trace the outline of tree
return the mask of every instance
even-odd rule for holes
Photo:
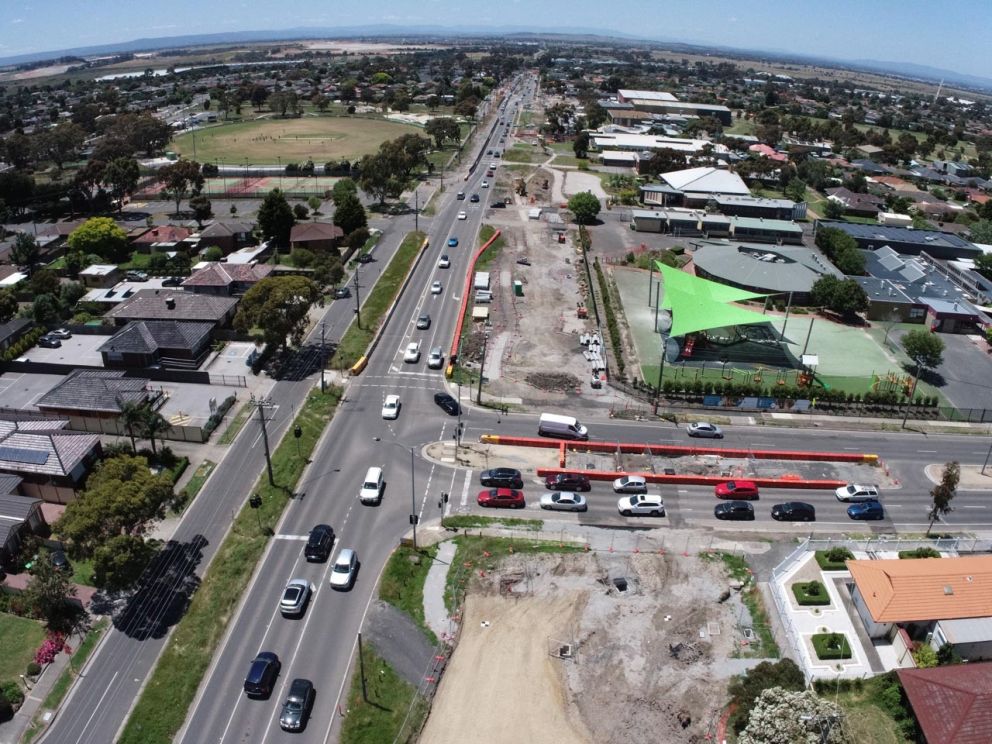
[[[180,204],[189,192],[195,195],[199,194],[204,182],[199,163],[185,159],[181,159],[173,163],[166,165],[159,169],[157,179],[163,186],[162,191],[176,202],[176,214],[179,213]]]
[[[684,154],[669,148],[663,148],[654,151],[649,159],[641,160],[638,164],[638,172],[642,175],[651,175],[655,176],[661,174],[683,169],[686,167],[686,158]]]
[[[140,176],[138,162],[132,157],[120,157],[110,161],[105,168],[103,175],[103,182],[108,186],[110,195],[117,201],[118,210],[122,211],[125,197],[134,192]]]
[[[123,401],[120,405],[120,414],[119,419],[130,437],[132,452],[136,452],[136,442],[135,429],[140,427],[145,417],[145,413],[146,409],[145,405],[132,401]]]
[[[824,217],[835,220],[842,218],[845,212],[844,206],[837,201],[828,199],[825,204],[824,209]]]
[[[266,101],[269,95],[267,90],[264,85],[259,84],[255,84],[251,89],[248,97],[257,111],[260,111],[262,106]]]
[[[972,223],[969,229],[971,240],[977,243],[988,244],[992,243],[992,220],[986,219],[982,219]]]
[[[188,203],[190,208],[193,212],[199,228],[202,229],[202,224],[203,220],[208,219],[213,215],[212,208],[212,204],[208,197],[202,194],[198,194],[190,199]]]
[[[150,156],[162,150],[170,140],[172,136],[172,129],[168,123],[154,116],[149,111],[138,114],[123,114],[117,117],[108,133],[108,137],[121,139],[127,143],[129,152],[123,154],[130,155],[136,151],[141,151]]]
[[[810,292],[812,304],[826,308],[842,316],[848,320],[855,318],[858,313],[868,309],[868,297],[862,287],[853,279],[839,279],[831,275],[824,275],[813,284]]]
[[[308,268],[312,266],[315,260],[315,254],[310,250],[303,248],[294,248],[291,253],[291,257],[293,265],[298,268]]]
[[[589,133],[584,131],[578,134],[573,143],[573,152],[577,158],[587,158],[590,141]]]
[[[54,127],[35,136],[33,143],[36,157],[40,160],[48,160],[54,164],[60,174],[66,162],[78,156],[79,151],[85,139],[85,131],[78,125],[70,121],[58,124]]]
[[[61,316],[60,312],[61,308],[58,302],[54,296],[50,294],[41,294],[35,296],[31,309],[31,317],[38,324],[44,326],[51,326],[58,322]]]
[[[379,154],[385,157],[391,168],[394,176],[405,182],[409,180],[414,170],[427,164],[427,154],[430,149],[430,140],[425,137],[414,134],[407,134],[381,144],[379,150]]]
[[[96,255],[111,263],[119,263],[127,259],[129,254],[127,235],[124,230],[120,227],[109,217],[95,217],[89,219],[77,228],[68,236],[67,241],[72,250],[81,252],[85,255]]]
[[[54,567],[46,553],[33,562],[30,578],[22,595],[24,602],[33,612],[44,620],[51,631],[64,631],[69,629],[77,613],[69,603],[70,598],[75,596],[75,587],[72,583],[71,575]]]
[[[68,314],[86,293],[87,289],[79,281],[70,281],[61,283],[58,298],[64,314]]]
[[[436,149],[442,149],[445,142],[449,140],[457,142],[460,137],[460,128],[458,123],[454,118],[448,117],[438,117],[429,120],[424,126],[424,133],[434,139]]]
[[[801,202],[805,201],[806,183],[797,178],[791,179],[783,191],[786,197],[796,202]]]
[[[735,730],[742,730],[758,696],[765,690],[774,687],[797,691],[805,689],[806,681],[802,671],[791,659],[783,659],[777,662],[763,661],[743,674],[733,678],[727,690],[738,707],[735,716]]]
[[[926,535],[929,535],[935,522],[952,511],[951,502],[956,493],[960,478],[960,466],[958,462],[954,461],[945,464],[940,482],[933,487],[930,492],[932,503],[927,516],[930,521]]]
[[[127,589],[136,584],[156,551],[156,547],[139,536],[133,535],[116,535],[95,549],[93,559],[93,580],[96,587],[108,591],[119,591]]]
[[[38,262],[40,254],[40,250],[34,235],[27,233],[19,233],[16,237],[13,245],[11,249],[10,258],[12,263],[26,270],[29,276],[32,274],[34,267]]]
[[[926,329],[916,329],[908,332],[902,338],[902,345],[907,354],[915,364],[932,369],[941,365],[944,348],[944,342],[934,333]]]
[[[342,197],[349,195],[357,197],[358,193],[358,188],[354,180],[350,178],[340,178],[334,185],[331,191],[332,199],[336,205]]]
[[[309,215],[309,211],[307,206],[298,202],[297,204],[293,205],[292,209],[294,217],[297,221],[305,221]]]
[[[205,260],[214,262],[219,261],[223,258],[223,250],[218,246],[211,246],[205,249],[204,256]]]
[[[171,479],[168,474],[153,475],[144,456],[122,455],[103,461],[89,477],[85,490],[68,506],[53,528],[68,544],[72,555],[85,559],[92,557],[97,549],[112,537],[119,535],[144,535],[151,521],[164,515],[165,507],[173,497]]]
[[[359,173],[358,184],[362,190],[384,205],[386,198],[398,198],[402,193],[404,185],[403,179],[397,174],[394,163],[389,157],[380,152],[372,155],[364,155],[358,165]]]
[[[234,326],[240,333],[246,333],[253,328],[261,329],[263,341],[277,349],[289,342],[298,346],[306,328],[307,316],[310,306],[320,298],[319,287],[308,278],[297,276],[282,277],[268,277],[255,284],[243,297],[234,320]]]
[[[581,192],[572,196],[568,202],[568,207],[575,217],[576,222],[581,225],[587,225],[593,223],[600,212],[601,206],[598,198],[589,192]]]
[[[281,190],[273,189],[264,198],[257,215],[258,226],[264,238],[274,240],[278,246],[288,246],[291,230],[295,222],[293,211]]]
[[[367,217],[365,209],[358,197],[352,194],[347,194],[335,199],[335,209],[333,217],[333,224],[341,228],[345,235],[349,234],[355,230],[367,226]]]
[[[14,291],[8,288],[4,288],[0,290],[0,323],[5,323],[11,320],[17,314],[18,308],[18,304]]]
[[[738,738],[738,744],[781,744],[786,741],[792,744],[842,744],[846,741],[841,723],[844,714],[839,706],[818,696],[811,690],[786,690],[779,687],[772,687],[761,693],[749,715],[747,725]]]
[[[149,441],[151,445],[153,453],[157,455],[156,439],[171,428],[171,424],[157,411],[146,408],[144,417],[141,423],[141,429],[143,434]]]
[[[322,203],[322,199],[318,196],[312,196],[307,199],[307,205],[309,208],[312,216],[315,221],[316,217],[320,214],[319,209]]]
[[[836,228],[821,228],[817,230],[815,241],[816,245],[837,267],[843,273],[849,275],[859,275],[864,273],[864,257],[861,253],[854,238]]]

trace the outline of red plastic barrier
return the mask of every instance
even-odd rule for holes
[[[879,457],[875,454],[844,452],[824,452],[777,450],[756,450],[736,448],[725,448],[635,443],[575,441],[552,439],[541,437],[517,437],[485,434],[480,437],[480,442],[492,444],[545,448],[557,448],[563,445],[570,451],[615,452],[679,457],[683,456],[714,455],[737,459],[755,458],[762,459],[875,463]]]
[[[452,345],[449,352],[449,360],[456,360],[459,348],[466,308],[469,301],[472,286],[474,279],[475,267],[476,263],[481,255],[501,234],[501,230],[497,230],[487,242],[477,249],[472,259],[466,276],[462,299],[453,337]]]
[[[554,468],[538,468],[536,472],[539,477],[567,473],[586,475],[590,480],[601,481],[610,481],[625,475],[643,476],[648,483],[684,485],[709,485],[713,486],[735,479],[731,477],[697,475],[693,474],[683,475],[669,475],[644,472],[606,471]],[[747,477],[746,480],[753,482],[760,488],[782,488],[816,490],[832,490],[847,485],[846,481],[822,479],[818,480],[807,480],[791,477],[773,478]]]

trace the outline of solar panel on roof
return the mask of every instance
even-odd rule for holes
[[[44,451],[21,448],[9,446],[0,446],[0,460],[4,460],[21,463],[41,465],[46,463],[49,453]]]

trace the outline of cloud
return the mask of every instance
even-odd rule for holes
[[[24,19],[20,18],[15,18],[10,21],[11,24],[19,24],[24,22]]]

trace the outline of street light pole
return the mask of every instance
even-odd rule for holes
[[[484,371],[489,333],[485,331],[484,336],[484,343],[481,360],[477,396],[477,404],[481,404],[481,394]]]
[[[412,446],[407,446],[395,441],[383,442],[409,451],[410,459],[411,508],[410,521],[413,531],[413,549],[417,550],[417,541],[416,530],[419,519],[417,512],[416,505],[415,476],[415,448]],[[375,436],[372,440],[378,443],[382,441],[381,437]]]
[[[325,321],[321,320],[321,332],[321,392],[324,393],[326,389],[325,386],[326,351],[324,339],[325,329]]]
[[[661,392],[663,374],[665,363],[665,357],[667,349],[668,338],[663,336],[660,359],[660,364],[659,371],[654,399],[654,415],[657,416],[658,412],[659,400]]]
[[[361,264],[357,264],[353,276],[353,282],[355,290],[356,305],[355,308],[356,321],[358,329],[361,330],[360,299],[359,271]]]
[[[919,359],[916,359],[914,369],[914,379],[910,394],[906,406],[904,416],[902,423],[902,428],[905,430],[910,409],[914,399],[920,373],[920,368],[921,364]]]

